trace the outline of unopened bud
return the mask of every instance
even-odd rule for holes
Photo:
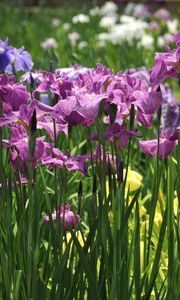
[[[97,184],[96,175],[94,175],[93,184],[92,192],[93,194],[96,193],[97,189]]]
[[[30,74],[30,84],[32,88],[34,87],[35,83],[34,79],[31,73]]]
[[[54,70],[54,65],[52,60],[50,60],[50,72],[52,73],[56,72]]]
[[[82,196],[82,181],[80,181],[79,186],[78,194],[78,198],[81,198]]]
[[[35,111],[34,109],[30,124],[30,128],[32,135],[35,131],[36,133],[37,125],[36,111],[36,109]]]
[[[117,105],[113,104],[111,104],[109,108],[109,112],[110,122],[111,125],[115,122],[117,113]]]
[[[123,161],[120,161],[120,163],[118,167],[117,173],[117,177],[118,183],[123,183]]]

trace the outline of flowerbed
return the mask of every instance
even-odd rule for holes
[[[0,171],[0,218],[1,222],[0,287],[0,295],[2,299],[141,299],[179,299],[180,295],[179,281],[180,255],[180,226],[179,215],[180,187],[178,179],[180,172],[180,160],[179,135],[180,123],[179,104],[166,80],[174,80],[174,86],[178,85],[180,66],[180,31],[174,35],[175,47],[172,51],[168,46],[163,52],[156,54],[154,66],[149,70],[144,67],[115,72],[99,62],[94,69],[78,65],[54,70],[54,63],[50,63],[50,71],[32,70],[33,64],[30,54],[23,48],[17,49],[9,45],[8,40],[0,40]]]

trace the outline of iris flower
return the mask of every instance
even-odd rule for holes
[[[69,204],[67,203],[65,204],[63,204],[59,205],[58,209],[53,211],[52,215],[51,213],[51,219],[49,215],[44,216],[44,221],[46,224],[50,224],[50,220],[52,219],[52,221],[57,220],[58,220],[60,225],[63,226],[64,231],[68,231],[70,229],[75,229],[80,222],[80,216],[74,213],[71,209]]]
[[[179,129],[178,128],[173,131],[174,132],[169,131],[169,130],[164,133],[161,133],[159,140],[159,157],[162,158],[169,156],[173,151],[178,142],[178,131]],[[158,152],[158,139],[152,139],[154,140],[141,141],[139,142],[141,150],[148,156],[157,156]]]
[[[24,47],[18,49],[9,45],[8,38],[3,42],[0,38],[0,72],[6,71],[4,72],[8,73],[12,73],[20,71],[28,71],[32,69],[33,65],[32,59],[30,54],[26,51],[25,52]]]
[[[156,86],[160,84],[163,80],[170,77],[175,79],[179,77],[180,71],[180,32],[178,32],[174,37],[176,43],[176,47],[175,49],[171,51],[169,47],[167,45],[166,48],[167,52],[163,53],[156,53],[155,62],[155,64],[151,70],[150,75],[150,79],[152,86]]]
[[[0,72],[6,71],[5,70],[6,68],[10,62],[11,58],[10,60],[9,49],[8,39],[7,39],[3,42],[0,38]]]

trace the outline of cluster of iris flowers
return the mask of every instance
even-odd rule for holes
[[[28,172],[26,166],[31,166],[34,173],[40,161],[42,167],[47,166],[52,170],[56,167],[60,169],[65,168],[71,172],[77,171],[88,177],[88,161],[102,159],[101,143],[114,143],[120,153],[124,150],[131,136],[133,136],[139,140],[140,149],[148,156],[158,156],[163,159],[172,152],[178,142],[179,121],[179,105],[168,86],[162,83],[167,77],[179,78],[180,66],[180,32],[175,35],[176,48],[172,51],[167,47],[165,53],[156,53],[155,64],[150,71],[143,68],[136,70],[130,69],[124,73],[120,71],[116,74],[108,68],[98,63],[93,70],[78,66],[67,69],[59,69],[54,72],[40,71],[32,71],[33,64],[30,54],[22,48],[18,49],[9,46],[8,40],[0,41],[0,98],[1,115],[0,120],[0,127],[8,127],[10,131],[10,137],[2,140],[2,145],[9,149],[11,164],[17,177],[20,171],[22,180],[28,180]],[[104,125],[103,138],[98,130],[87,137],[88,141],[97,141],[96,147],[89,153],[81,155],[71,155],[70,149],[65,153],[59,149],[56,142],[60,133],[63,132],[68,140],[72,127],[79,125],[85,128],[99,124]],[[51,217],[47,216],[43,219],[47,223],[60,217],[60,224],[64,223],[65,229],[74,228],[81,218],[70,210],[70,206],[67,204],[54,211]],[[151,128],[154,118],[159,119],[161,128],[158,136],[151,140],[144,140],[138,128]],[[26,72],[17,83],[15,74],[20,70]],[[133,124],[131,121],[132,113],[134,117]],[[47,135],[41,135],[44,129]],[[41,132],[36,138],[37,131]],[[33,140],[33,148],[31,145]]]

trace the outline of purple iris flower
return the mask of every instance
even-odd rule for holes
[[[144,92],[143,90],[143,92],[139,90],[140,91],[135,91],[132,96],[132,103],[137,109],[138,110],[137,119],[140,123],[146,127],[150,127],[152,126],[152,122],[153,116],[161,104],[162,102],[162,95],[160,91],[154,92],[156,91]]]
[[[178,78],[180,73],[180,32],[178,32],[174,37],[177,47],[172,52],[168,46],[166,46],[167,53],[156,53],[155,61],[155,65],[154,66],[150,71],[150,81],[153,87],[158,85],[165,79],[169,77],[174,78]]]
[[[124,150],[125,147],[129,140],[129,137],[132,135],[138,137],[140,137],[139,133],[134,129],[130,130],[127,130],[125,126],[126,125],[120,125],[117,123],[112,124],[114,125],[110,125],[106,131],[105,136],[106,140],[109,140],[113,142],[117,143],[120,150]]]
[[[136,95],[137,100],[142,106],[140,111],[140,105],[139,108],[137,118],[140,122],[140,117],[144,123],[144,126],[149,127],[151,126],[151,124],[154,112],[155,112],[159,106],[161,100],[162,103],[162,107],[161,128],[175,127],[179,125],[180,119],[180,104],[175,98],[172,91],[167,84],[163,85],[163,84],[160,85],[161,94],[158,96],[158,92],[155,92],[156,88],[155,86],[150,93],[151,86],[150,81],[150,76],[148,71],[145,67],[137,69],[130,69],[125,72],[129,75],[135,78],[140,81],[139,85],[139,89],[133,92],[133,96]],[[141,104],[142,97],[137,94],[144,95],[144,100]],[[149,99],[145,100],[145,96],[149,95]],[[146,114],[142,115],[142,111],[146,111]],[[116,116],[120,116],[119,110]],[[162,93],[162,102],[161,99],[161,95]],[[151,114],[148,113],[152,110]],[[180,32],[179,34],[179,40],[180,38]],[[143,108],[144,104],[146,106]],[[178,37],[175,39],[178,40]],[[120,119],[122,119],[122,115],[121,117]],[[122,110],[122,104],[121,107]],[[118,120],[118,118],[115,119]],[[136,86],[137,88],[137,83]]]
[[[117,105],[117,113],[116,122],[121,122],[129,116],[131,108],[132,102],[136,106],[138,111],[138,115],[145,114],[149,114],[153,115],[154,111],[150,110],[151,103],[150,102],[150,92],[148,92],[149,87],[148,86],[147,78],[148,76],[147,71],[143,69],[141,73],[134,70],[129,70],[125,75],[120,72],[115,76],[111,77],[108,84],[107,89],[108,98],[106,102],[105,109],[106,113],[110,112],[109,111],[109,104],[113,104]],[[143,118],[139,118],[140,122],[146,126],[150,126],[151,120],[147,121],[144,121]],[[146,104],[147,101],[147,106]]]
[[[160,135],[159,144],[159,157],[162,158],[169,156],[171,154],[175,147],[178,142],[177,137],[178,139],[178,129],[176,129],[176,130],[172,132],[168,131],[165,132]],[[139,142],[141,150],[148,156],[157,156],[158,148],[158,139],[152,139],[154,140],[142,141]]]
[[[54,110],[53,109],[53,108],[38,101],[34,100],[29,105],[25,104],[23,104],[20,106],[18,111],[11,112],[10,114],[4,115],[4,116],[0,118],[0,127],[4,126],[5,125],[11,126],[12,125],[18,124],[25,130],[28,135],[30,135],[31,128],[31,122],[33,114],[33,113],[36,109],[37,121],[41,121],[46,123],[44,130],[48,125],[48,120],[43,117],[48,114],[50,115]],[[41,127],[42,129],[42,123],[41,125],[40,129]]]
[[[51,219],[49,215],[44,216],[44,221],[46,224],[50,224],[50,220],[52,219],[52,221],[57,220],[58,220],[60,225],[63,226],[64,231],[68,231],[70,229],[75,229],[80,222],[80,216],[74,213],[71,209],[69,204],[67,203],[65,204],[61,204],[59,205],[57,210],[54,210],[52,214],[51,215]]]
[[[98,94],[106,92],[107,88],[110,82],[110,78],[111,78],[113,74],[109,69],[104,66],[100,64],[97,64],[95,69],[89,70],[85,73],[84,74],[80,74],[78,78],[77,79],[77,85],[79,88],[83,88],[89,93],[93,93]]]
[[[100,102],[104,99],[108,97],[106,93],[97,95],[94,93],[87,93],[82,89],[73,95],[69,97],[68,97],[64,100],[59,101],[57,105],[53,108],[57,111],[56,112],[53,116],[56,118],[60,118],[60,120],[71,125],[76,125],[81,124],[84,126],[88,126],[93,123],[95,118],[98,114]]]
[[[161,125],[162,128],[173,128],[179,125],[180,121],[180,105],[179,101],[177,101],[172,91],[168,85],[167,84],[165,85],[161,85],[161,89],[163,100],[162,106]]]
[[[25,52],[24,47],[18,49],[13,47],[9,45],[8,39],[7,39],[3,42],[0,38],[0,70],[1,72],[4,71],[7,73],[12,73],[20,71],[28,71],[32,69],[33,65],[32,59],[30,54],[26,51]]]
[[[56,128],[56,139],[61,131],[62,132],[67,136],[68,134],[68,125],[66,124],[60,124],[57,122],[53,123],[53,121],[51,117],[52,112],[54,112],[54,109],[48,105],[46,105],[37,100],[33,100],[30,105],[24,104],[22,104],[17,112],[15,111],[8,114],[4,114],[4,116],[0,118],[0,127],[4,126],[5,125],[11,126],[13,124],[18,124],[22,126],[28,135],[30,135],[31,129],[31,121],[33,116],[33,112],[36,111],[37,127],[37,129],[44,129],[48,134],[51,139],[54,140],[54,125]]]
[[[77,80],[78,76],[81,74],[82,74],[86,73],[89,69],[83,66],[79,65],[73,65],[73,66],[65,68],[60,68],[55,70],[57,74],[58,72],[63,76],[61,77],[68,78],[73,81]]]
[[[33,93],[33,97],[38,100],[39,98],[39,93],[41,93],[49,91],[49,90],[54,94],[58,95],[59,100],[61,99],[65,99],[67,95],[71,92],[72,86],[73,84],[71,80],[67,78],[62,77],[61,74],[58,73],[42,72],[41,75],[44,78],[41,78],[41,82]]]
[[[5,69],[5,72],[10,73],[12,73],[20,71],[24,71],[26,72],[32,69],[33,65],[32,59],[30,54],[26,51],[25,52],[24,47],[18,49],[11,47],[9,48],[8,54],[10,57],[10,62]]]
[[[133,14],[134,17],[146,19],[150,17],[152,13],[151,9],[152,8],[148,5],[139,4],[135,5],[134,9]]]
[[[87,176],[87,168],[85,164],[87,157],[79,156],[74,156],[66,155],[57,148],[54,148],[52,144],[44,141],[46,137],[42,136],[37,138],[36,139],[35,149],[32,160],[32,165],[33,169],[37,168],[38,163],[40,160],[43,166],[48,166],[52,169],[56,165],[59,169],[64,167],[69,171],[80,171],[83,175]],[[24,121],[20,119],[18,124],[13,124],[10,126],[11,134],[11,138],[8,140],[3,140],[3,146],[10,149],[10,161],[16,172],[17,170],[17,162],[18,164],[22,175],[26,177],[27,176],[26,171],[25,164],[29,165],[29,137],[28,132],[23,129],[28,126],[24,122],[27,116],[26,111],[24,117]]]
[[[16,166],[17,160],[18,158],[19,160],[19,162],[22,168],[23,171],[24,167],[24,163],[28,164],[30,163],[29,158],[29,149],[28,138],[24,138],[16,142],[13,142],[11,146],[11,161],[14,166]],[[38,161],[41,160],[45,153],[45,148],[44,137],[39,137],[41,138],[37,138],[36,141],[35,149],[33,157],[33,168],[34,170],[37,166]],[[14,145],[15,147],[15,148],[13,147]]]
[[[143,88],[145,91],[150,84],[150,75],[147,69],[145,68],[147,67],[140,67],[142,68],[133,69],[129,69],[124,73],[131,76],[129,77],[134,77],[135,79],[140,81],[139,86],[141,88],[142,88],[142,84],[143,84]]]
[[[42,120],[38,120],[37,127],[37,129],[42,129],[46,130],[46,131],[51,139],[53,140],[55,139],[54,134],[54,125],[56,128],[56,137],[57,139],[60,133],[60,132],[64,132],[65,135],[68,136],[68,124],[60,124],[56,122],[54,123],[52,119],[48,117],[44,117]]]
[[[125,125],[123,124],[121,125],[115,122],[113,125],[109,125],[109,126],[105,132],[105,139],[110,141],[116,143],[121,151],[123,151],[127,144],[131,135],[133,136],[140,137],[140,135],[135,129],[129,130],[127,130]],[[99,136],[96,134],[90,136],[89,140],[99,140]]]
[[[16,84],[12,83],[10,78],[9,78],[5,75],[0,75],[0,93],[1,97],[0,98],[2,102],[6,104],[6,111],[8,106],[9,108],[9,109],[14,111],[18,111],[20,106],[23,104],[27,104],[31,96],[29,92],[28,94],[26,87],[22,84]]]
[[[29,83],[30,85],[33,77],[34,84],[35,86],[41,82],[41,80],[42,82],[44,78],[43,73],[45,72],[40,71],[36,71],[32,72],[29,71],[25,73],[20,77],[20,82],[23,83],[24,81]]]
[[[7,39],[3,42],[0,38],[0,72],[6,71],[5,70],[6,68],[10,62],[11,58],[10,57],[9,50],[10,50],[9,48],[8,39]]]
[[[56,165],[58,168],[62,168],[64,167],[69,171],[78,171],[82,173],[83,175],[87,176],[87,168],[85,162],[87,159],[87,157],[79,156],[81,157],[75,156],[65,155],[64,153],[57,148],[53,148],[51,153],[42,159],[42,165],[48,165],[52,170]]]
[[[180,31],[176,33],[174,37],[176,44],[179,48],[180,44]]]
[[[3,146],[9,148],[10,154],[10,162],[12,166],[14,169],[16,176],[20,170],[22,176],[24,177],[28,177],[27,174],[27,168],[24,166],[29,165],[30,162],[29,157],[29,138],[24,130],[23,132],[22,129],[17,127],[12,127],[11,130],[11,134],[12,132],[11,138],[8,140],[3,140]],[[44,142],[45,137],[38,137],[40,138],[36,138],[35,150],[33,155],[32,162],[32,168],[34,169],[36,168],[39,161],[44,157],[49,154],[50,150],[49,149],[49,144]]]

